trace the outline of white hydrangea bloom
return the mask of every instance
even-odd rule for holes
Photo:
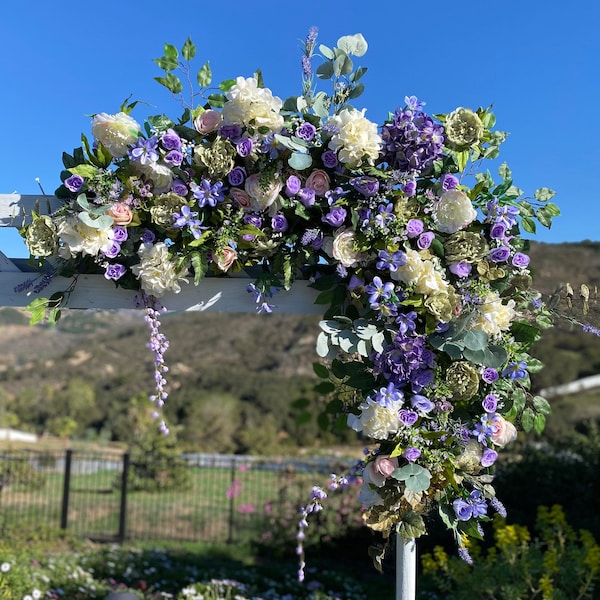
[[[365,116],[365,108],[361,111],[349,109],[343,109],[340,113],[332,117],[328,123],[335,131],[328,145],[331,150],[338,153],[339,160],[348,168],[357,168],[362,164],[365,157],[371,165],[379,155],[382,140],[378,132],[376,124],[368,120]]]
[[[283,106],[282,100],[278,97],[274,96],[269,88],[259,88],[257,80],[253,77],[247,78],[237,77],[236,82],[226,93],[227,101],[222,110],[223,123],[251,126],[257,129],[261,127],[267,127],[270,133],[276,133],[283,128],[284,120],[280,112]]]
[[[141,245],[138,251],[141,261],[139,264],[132,267],[132,271],[141,281],[141,285],[146,293],[159,297],[163,295],[167,292],[179,293],[181,291],[180,280],[187,281],[182,275],[176,271],[173,263],[170,258],[167,246],[162,241],[155,244],[146,243]]]

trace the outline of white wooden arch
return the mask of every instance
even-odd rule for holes
[[[256,306],[246,288],[250,279],[242,272],[239,276],[227,277],[207,277],[196,287],[192,283],[183,286],[179,294],[167,294],[160,299],[168,311],[186,311],[255,312]],[[135,292],[117,287],[102,275],[80,275],[74,290],[69,298],[67,306],[73,309],[133,309]],[[61,201],[52,195],[24,195],[14,194],[0,194],[0,227],[19,227],[31,221],[31,213],[33,209],[39,214],[49,214],[59,207]],[[16,292],[14,288],[36,274],[28,263],[27,259],[10,259],[0,251],[0,307],[26,307],[35,297],[22,292]],[[416,596],[416,545],[414,539],[405,540],[396,535],[396,600],[414,600]],[[277,312],[291,314],[322,314],[323,307],[314,303],[318,292],[308,286],[308,281],[296,281],[290,291],[280,291],[273,299]],[[42,293],[43,297],[65,290],[71,280],[57,276]]]
[[[170,293],[161,298],[161,303],[170,311],[254,312],[256,308],[251,295],[246,290],[249,280],[243,272],[236,276],[226,277],[207,277],[197,286],[183,284],[181,292],[177,294]],[[69,298],[68,307],[75,309],[130,309],[134,307],[134,291],[118,288],[102,275],[81,275],[73,292]],[[18,227],[31,221],[31,211],[35,210],[39,214],[48,214],[59,207],[60,201],[55,196],[7,194],[0,194],[0,227]],[[15,287],[33,275],[27,260],[7,257],[0,251],[0,306],[24,307],[35,298],[15,291]],[[308,281],[297,281],[290,291],[279,291],[273,299],[277,312],[291,314],[322,314],[322,307],[314,303],[318,292],[308,286]],[[54,292],[63,291],[68,285],[70,280],[57,276],[42,294],[45,298]]]

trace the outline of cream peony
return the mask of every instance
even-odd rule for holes
[[[491,338],[495,338],[501,335],[503,331],[508,330],[516,314],[515,308],[515,301],[511,299],[504,304],[497,291],[493,291],[483,299],[483,303],[477,306],[475,312],[474,317],[470,323],[470,328],[484,331]]]
[[[105,229],[93,228],[85,224],[76,217],[69,217],[60,223],[58,230],[58,235],[63,243],[59,251],[61,257],[68,259],[80,253],[95,256],[99,254],[102,250],[109,250],[112,244],[113,231],[111,226]]]
[[[139,264],[133,266],[131,270],[140,279],[142,288],[146,293],[159,297],[168,292],[180,293],[181,289],[179,281],[182,280],[187,282],[182,273],[177,272],[173,263],[170,258],[169,252],[167,246],[162,241],[155,244],[146,243],[141,245],[138,251],[138,254],[141,260]]]
[[[414,286],[414,292],[427,296],[441,293],[446,291],[449,286],[448,282],[444,279],[442,273],[437,269],[435,264],[428,251],[420,252],[409,248],[406,252],[406,263],[390,274],[391,278],[404,283],[409,286]]]
[[[142,175],[153,183],[153,192],[157,194],[167,193],[171,188],[174,178],[173,171],[167,166],[157,162],[151,162],[144,165],[140,163],[135,163],[137,168]]]
[[[434,219],[438,230],[444,233],[454,233],[466,227],[477,217],[477,213],[470,200],[466,194],[459,190],[453,189],[444,192],[434,206],[432,213]]]
[[[357,266],[363,257],[361,253],[357,252],[355,248],[355,232],[351,229],[342,228],[337,230],[333,238],[328,236],[324,239],[323,248],[326,253],[333,258],[339,261],[341,265],[347,268]]]
[[[368,398],[358,406],[361,411],[360,415],[348,414],[347,421],[349,427],[358,432],[362,432],[368,437],[377,440],[386,440],[391,435],[395,434],[399,430],[400,424],[398,412],[402,406],[402,401],[396,401],[390,402],[391,406],[383,406],[372,399]]]
[[[260,136],[278,132],[283,128],[284,122],[283,116],[280,114],[283,104],[280,98],[274,96],[269,88],[259,88],[257,80],[253,77],[247,78],[237,77],[236,82],[226,94],[227,100],[222,110],[223,123],[228,124],[237,124],[256,129],[265,127],[269,130],[267,134],[256,133]]]
[[[328,146],[331,150],[338,153],[339,160],[348,168],[357,168],[362,164],[364,159],[371,165],[379,154],[382,140],[377,130],[377,125],[364,117],[365,109],[361,111],[344,109],[329,120],[327,125],[335,131]]]
[[[260,211],[267,209],[274,203],[282,189],[283,185],[277,178],[266,182],[261,181],[260,175],[255,173],[249,176],[245,182],[245,190],[252,202],[252,209]]]
[[[114,115],[103,113],[96,114],[92,119],[92,133],[96,140],[102,143],[114,158],[121,158],[125,156],[129,145],[133,143],[138,139],[141,129],[139,124],[126,113],[120,112]]]

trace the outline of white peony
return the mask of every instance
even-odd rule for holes
[[[260,127],[267,127],[270,133],[277,133],[283,128],[284,120],[280,112],[283,106],[282,100],[272,94],[271,89],[258,87],[258,81],[253,77],[247,78],[237,77],[236,82],[226,93],[227,101],[222,110],[223,124],[236,124],[253,127],[256,131]]]
[[[339,160],[348,168],[356,168],[360,166],[365,158],[370,165],[379,155],[382,140],[377,130],[377,125],[369,120],[364,116],[365,110],[359,111],[351,109],[343,109],[340,113],[334,116],[328,121],[328,125],[335,131],[328,146],[331,150],[338,153]]]
[[[465,193],[459,190],[453,189],[444,192],[434,206],[432,213],[437,228],[440,232],[447,233],[454,233],[464,228],[476,219],[477,213],[471,201]]]
[[[386,440],[391,435],[395,434],[399,430],[400,424],[398,413],[403,403],[402,399],[391,402],[391,406],[384,406],[368,398],[358,406],[361,411],[361,415],[348,414],[347,421],[349,427],[358,432],[362,432],[367,436],[376,440]]]
[[[511,299],[504,304],[497,291],[493,291],[483,299],[483,303],[477,306],[474,317],[470,324],[470,329],[480,330],[484,331],[490,338],[495,338],[501,335],[503,331],[507,331],[516,315],[515,306],[515,301]]]
[[[138,251],[141,262],[132,267],[132,271],[141,281],[141,286],[146,293],[159,297],[166,292],[171,292],[178,293],[182,290],[178,281],[182,280],[187,282],[182,273],[177,272],[173,263],[170,258],[167,246],[162,241],[155,244],[146,243],[141,245]]]
[[[78,254],[87,254],[92,256],[96,256],[103,250],[108,250],[112,246],[113,228],[109,227],[105,229],[101,229],[93,228],[85,224],[78,217],[69,217],[61,222],[58,227],[58,236],[63,242],[58,254],[64,258],[68,259]]]
[[[138,139],[141,129],[139,124],[126,113],[120,112],[114,115],[103,113],[96,114],[92,119],[92,133],[96,140],[102,143],[114,158],[121,158],[125,156],[129,145],[133,143]]]

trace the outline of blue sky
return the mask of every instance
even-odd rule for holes
[[[600,240],[599,156],[596,146],[600,137],[598,113],[600,41],[597,31],[600,8],[594,0],[585,0],[569,5],[538,0],[470,1],[425,0],[412,4],[395,0],[334,2],[307,0],[297,4],[271,0],[172,3],[154,0],[105,0],[99,3],[64,0],[31,0],[27,2],[4,2],[0,12],[0,113],[3,117],[0,138],[0,193],[38,194],[37,177],[48,194],[58,186],[62,152],[80,146],[81,132],[91,137],[89,115],[99,112],[115,113],[127,97],[149,103],[131,114],[139,121],[149,114],[164,113],[176,119],[181,108],[153,78],[162,74],[152,59],[161,56],[165,41],[180,47],[189,35],[198,47],[196,67],[209,59],[216,83],[262,69],[266,86],[283,99],[301,92],[300,43],[311,26],[319,27],[319,42],[333,47],[340,36],[362,32],[370,47],[358,64],[369,68],[363,80],[367,90],[354,106],[367,109],[367,117],[379,123],[410,94],[425,100],[428,113],[448,112],[459,106],[474,108],[493,105],[498,128],[511,133],[500,154],[512,170],[515,184],[531,195],[537,187],[551,187],[562,213],[549,231],[541,227],[535,239],[550,243]],[[15,230],[0,231],[0,250],[14,258],[28,255]]]

